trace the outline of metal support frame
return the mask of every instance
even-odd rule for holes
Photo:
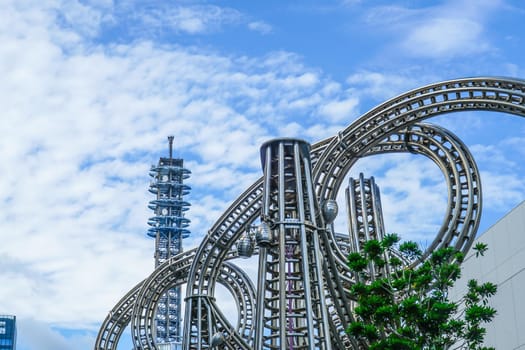
[[[320,259],[319,231],[324,229],[321,218],[316,216],[319,207],[313,192],[309,146],[305,141],[291,139],[279,139],[264,144],[261,149],[261,158],[263,166],[263,200],[261,214],[262,223],[267,226],[265,235],[259,239],[259,276],[257,290],[257,300],[262,302],[257,303],[256,316],[255,349],[331,349],[328,324],[328,319]]]
[[[409,152],[423,155],[434,161],[444,175],[448,190],[448,205],[441,228],[425,254],[439,247],[452,246],[466,253],[474,240],[481,212],[481,188],[479,176],[474,160],[463,143],[449,132],[439,127],[420,123],[426,119],[447,113],[466,111],[494,111],[525,117],[525,80],[481,77],[453,80],[429,85],[408,92],[383,103],[365,114],[335,136],[312,145],[310,150],[311,178],[301,189],[301,196],[311,201],[296,213],[303,211],[304,217],[297,229],[286,226],[285,186],[287,177],[284,173],[287,151],[277,162],[281,192],[275,197],[267,195],[272,185],[267,174],[239,196],[210,229],[197,249],[174,256],[159,266],[150,277],[133,288],[114,308],[103,323],[94,350],[115,349],[124,328],[130,321],[136,349],[157,349],[152,319],[159,295],[172,286],[187,283],[183,349],[284,349],[322,347],[328,338],[332,339],[331,347],[339,349],[358,349],[357,343],[345,334],[344,329],[352,319],[351,298],[347,291],[354,281],[345,264],[346,254],[363,240],[358,227],[353,239],[334,234],[328,221],[324,222],[319,205],[335,198],[349,169],[360,158],[380,153]],[[261,222],[274,225],[269,232],[269,245],[259,244],[260,268],[256,291],[239,273],[235,281],[228,279],[228,260],[239,258],[235,243],[244,242],[247,230],[258,220],[261,213],[265,213]],[[230,289],[239,299],[240,313],[238,325],[231,325],[221,312],[214,296],[216,283],[239,286]],[[309,285],[313,302],[309,307],[313,316],[310,322],[299,302],[287,309],[287,294],[276,296],[273,290],[286,291],[290,280],[294,291],[300,283]],[[292,318],[292,328],[297,325],[313,329],[314,339],[300,336],[290,343],[291,333],[286,332]],[[299,232],[298,250],[287,256],[287,240],[291,240],[293,229]],[[294,181],[298,182],[297,173],[301,173],[300,184],[307,177],[303,163],[293,160]],[[381,233],[380,218],[374,218],[369,236]],[[364,201],[357,210],[363,213],[369,210],[370,202]],[[284,306],[283,315],[274,313],[275,306]],[[321,299],[325,301],[324,312],[316,308]],[[358,211],[352,209],[348,214],[351,221]],[[294,308],[301,309],[302,316],[294,316]],[[311,245],[317,252],[303,252]],[[323,299],[316,295],[321,284]],[[260,232],[260,239],[265,239],[267,232]],[[278,209],[269,208],[277,200]],[[349,203],[357,206],[357,200],[350,199]],[[307,222],[307,216],[319,221]],[[275,275],[275,283],[267,277]],[[296,153],[304,157],[305,150]],[[256,331],[256,327],[262,328],[262,334]]]

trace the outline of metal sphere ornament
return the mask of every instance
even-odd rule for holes
[[[322,206],[322,214],[325,221],[325,224],[330,224],[334,221],[337,216],[338,212],[338,206],[337,201],[333,199],[325,200]]]
[[[211,347],[217,347],[224,344],[225,342],[225,338],[223,334],[219,332],[214,334],[211,341]]]

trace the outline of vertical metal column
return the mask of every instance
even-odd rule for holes
[[[173,158],[172,153],[173,136],[169,136],[169,158],[160,158],[157,165],[151,167],[150,175],[153,179],[148,191],[156,195],[156,199],[150,202],[148,206],[154,212],[155,216],[149,219],[148,223],[151,227],[148,231],[148,235],[155,238],[155,269],[170,258],[182,252],[182,239],[188,237],[190,232],[187,228],[190,222],[184,215],[191,205],[182,198],[189,193],[190,187],[182,183],[188,178],[191,172],[183,167],[183,159]],[[170,289],[160,297],[157,307],[155,337],[158,344],[181,344],[181,291],[179,286]]]
[[[259,246],[259,273],[256,318],[255,349],[279,349],[283,350],[314,349],[331,349],[331,343],[329,338],[328,315],[323,287],[322,268],[320,264],[320,247],[318,231],[323,225],[317,201],[314,195],[311,174],[310,145],[302,140],[292,139],[276,139],[263,144],[261,148],[261,156],[263,171],[263,199],[261,217],[261,230],[256,238]]]
[[[384,227],[379,189],[375,182],[374,177],[369,178],[365,178],[361,172],[358,179],[350,178],[348,186],[345,192],[346,196],[348,212],[350,241],[352,246],[352,251],[360,252],[364,243],[372,239],[381,240],[384,236]]]
[[[359,252],[363,249],[363,244],[371,240],[382,240],[385,236],[379,187],[376,185],[374,177],[365,178],[361,172],[358,179],[350,178],[348,186],[345,192],[348,212],[350,242],[352,251]],[[375,265],[371,263],[369,267],[370,278],[374,279],[379,273],[388,273],[388,268],[384,268],[383,271],[379,271]],[[384,255],[387,262],[388,256]]]

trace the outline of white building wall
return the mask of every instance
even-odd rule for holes
[[[491,304],[498,312],[492,323],[486,324],[487,334],[485,338],[485,345],[494,347],[498,350],[525,349],[525,201],[510,212],[487,231],[478,237],[476,241],[487,243],[488,250],[483,257],[476,258],[472,249],[462,266],[462,278],[451,292],[451,299],[458,295],[463,295],[466,288],[466,280],[475,279],[481,283],[487,281],[497,284],[498,288],[497,294],[491,298]]]

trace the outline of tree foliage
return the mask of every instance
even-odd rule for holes
[[[454,301],[449,300],[448,290],[461,276],[460,264],[464,258],[463,254],[450,247],[438,249],[423,260],[423,254],[416,243],[412,242],[399,243],[400,239],[396,234],[389,234],[382,241],[372,240],[365,243],[361,252],[348,254],[348,265],[355,275],[357,281],[350,290],[356,299],[355,311],[355,321],[349,325],[347,332],[359,341],[362,346],[371,350],[428,350],[455,349],[486,350],[493,349],[482,346],[486,330],[482,325],[491,321],[497,311],[488,305],[488,299],[496,293],[496,285],[489,282],[480,284],[475,280],[469,280],[466,293],[460,300]],[[479,242],[474,248],[477,256],[483,254],[487,248],[485,244]]]

